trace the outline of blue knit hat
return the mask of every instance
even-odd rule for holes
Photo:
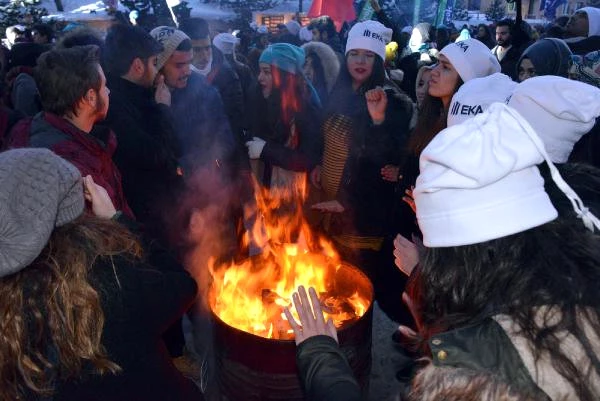
[[[273,65],[282,70],[292,74],[300,74],[302,73],[305,60],[305,54],[302,48],[286,43],[277,43],[269,46],[264,50],[260,57],[259,62]]]

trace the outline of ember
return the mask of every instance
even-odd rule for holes
[[[303,182],[292,192],[280,190],[263,191],[257,199],[259,217],[252,233],[254,239],[263,245],[264,253],[240,262],[227,265],[211,266],[213,281],[210,294],[211,309],[221,320],[232,327],[266,338],[285,340],[293,339],[294,334],[283,313],[283,308],[291,305],[292,293],[301,285],[315,288],[323,304],[326,317],[330,317],[338,329],[360,318],[370,307],[370,299],[357,291],[352,285],[342,284],[336,278],[343,263],[329,242],[314,235],[302,215],[300,206],[305,193]]]

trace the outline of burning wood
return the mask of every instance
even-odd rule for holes
[[[255,256],[239,263],[210,267],[213,278],[210,295],[211,308],[216,315],[228,325],[262,337],[289,340],[293,339],[293,331],[282,313],[284,308],[292,305],[292,293],[301,285],[314,288],[320,294],[326,317],[331,317],[338,328],[359,318],[367,311],[370,301],[349,284],[340,285],[337,273],[342,264],[338,254],[329,242],[314,235],[303,218],[300,207],[282,208],[282,200],[288,200],[296,194],[306,194],[305,188],[298,188],[292,193],[265,192],[257,198],[258,212],[261,217],[252,231],[255,236],[265,236],[256,241],[268,245],[262,255]],[[289,213],[281,214],[283,208]]]

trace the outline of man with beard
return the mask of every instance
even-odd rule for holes
[[[118,146],[113,159],[123,174],[123,187],[128,200],[138,220],[142,224],[145,235],[168,247],[174,240],[169,234],[169,221],[181,184],[181,178],[178,174],[178,148],[170,115],[171,95],[161,76],[157,76],[156,56],[162,51],[162,46],[141,28],[116,24],[110,28],[105,39],[104,59],[111,91],[111,103],[105,123],[117,134]]]
[[[517,63],[522,52],[517,45],[513,43],[514,21],[507,19],[497,22],[496,31],[496,39],[497,45],[492,49],[492,53],[495,55],[501,66],[501,72],[504,74],[509,76],[513,81],[517,81]]]
[[[57,49],[42,54],[38,59],[34,74],[35,79],[40,95],[43,110],[32,118],[21,121],[11,130],[9,147],[25,146],[47,148],[70,162],[80,170],[82,176],[90,175],[95,182],[106,190],[116,208],[126,215],[133,217],[123,192],[120,173],[111,159],[117,145],[113,131],[94,125],[106,117],[109,104],[109,91],[104,73],[99,62],[99,50],[97,46],[77,46],[70,49]]]
[[[192,61],[194,56],[192,40],[183,32],[172,27],[163,26],[152,29],[151,34],[165,49],[158,55],[156,66],[164,78],[164,82],[169,89],[171,94],[170,112],[172,116],[176,135],[182,150],[182,157],[180,161],[186,176],[190,176],[200,169],[207,169],[215,171],[229,168],[235,154],[235,144],[228,120],[225,114],[223,104],[217,90],[208,84],[207,80],[198,72],[192,70]]]

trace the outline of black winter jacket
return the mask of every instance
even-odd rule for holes
[[[196,385],[182,376],[173,364],[161,337],[162,333],[189,308],[195,297],[197,287],[193,279],[175,264],[170,271],[163,263],[163,271],[117,257],[112,260],[100,259],[90,272],[90,281],[99,294],[105,318],[102,340],[110,359],[122,368],[122,372],[117,374],[96,375],[90,370],[79,380],[59,382],[54,401],[202,401],[203,397]]]
[[[111,90],[109,111],[104,124],[109,126],[117,136],[118,146],[114,155],[114,160],[121,173],[123,188],[127,200],[136,217],[146,228],[151,235],[160,238],[165,229],[161,223],[168,207],[174,205],[173,197],[178,191],[182,181],[177,173],[179,149],[174,135],[172,122],[167,106],[155,102],[152,90],[137,85],[120,77],[108,77],[108,85]]]
[[[349,155],[344,168],[338,193],[336,198],[346,210],[342,213],[333,215],[332,230],[333,235],[341,233],[362,236],[384,236],[390,228],[390,220],[394,199],[394,184],[383,180],[381,174],[381,168],[388,164],[401,165],[404,156],[403,151],[408,135],[410,122],[413,112],[413,105],[409,98],[398,90],[393,84],[385,84],[385,88],[388,100],[385,122],[378,126],[373,124],[369,115],[364,98],[364,94],[349,93],[344,100],[339,99],[340,93],[332,94],[330,102],[330,113],[326,120],[338,114],[346,115],[352,119],[352,135]],[[343,106],[336,108],[335,104],[345,102]],[[328,127],[326,122],[323,126]]]

